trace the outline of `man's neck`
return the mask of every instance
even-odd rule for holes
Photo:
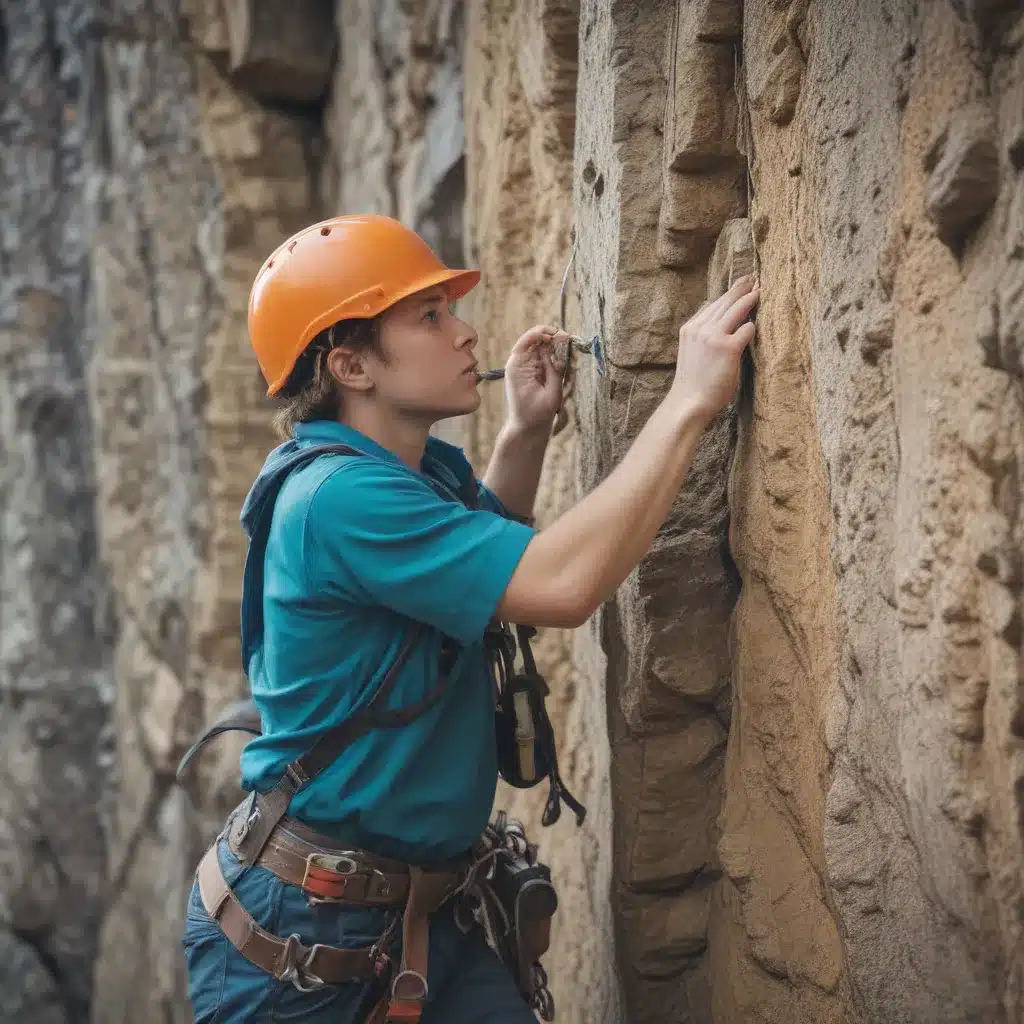
[[[376,408],[351,404],[339,418],[341,422],[368,437],[396,455],[404,464],[419,472],[431,425],[407,421],[389,412],[385,417]]]

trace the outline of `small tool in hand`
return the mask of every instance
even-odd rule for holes
[[[571,349],[581,353],[593,355],[597,361],[599,373],[603,373],[604,368],[603,355],[598,337],[596,336],[590,342],[585,342],[577,336],[569,336],[568,343]],[[494,381],[504,379],[506,370],[502,367],[481,371],[477,371],[476,376],[479,381]]]

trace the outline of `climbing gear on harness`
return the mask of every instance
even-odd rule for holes
[[[329,767],[353,741],[375,728],[393,728],[410,723],[427,711],[442,694],[447,681],[445,676],[423,699],[404,709],[384,709],[399,672],[424,627],[416,622],[377,691],[363,709],[322,734],[310,750],[287,766],[280,782],[266,794],[255,791],[229,822],[228,840],[233,853],[243,864],[266,866],[288,872],[291,881],[295,842],[290,843],[279,830],[292,797],[299,789]],[[260,928],[229,889],[220,869],[216,841],[200,863],[199,883],[205,909],[243,956],[281,980],[288,980],[304,991],[341,980],[365,980],[362,975],[345,974],[371,959],[368,951],[357,961],[328,946],[303,947],[295,935],[284,941]],[[426,976],[429,925],[427,919],[457,886],[462,875],[451,872],[432,874],[408,865],[409,878],[404,892],[402,975]],[[316,898],[342,902],[348,891],[347,869],[367,857],[350,852],[334,855],[324,846],[307,854],[300,885]],[[416,1022],[427,991],[419,998],[393,987],[389,1020]],[[381,898],[390,899],[391,879],[382,871]],[[371,900],[373,873],[362,892],[362,903]]]
[[[283,939],[261,928],[242,905],[225,879],[219,863],[217,843],[208,849],[200,863],[196,873],[203,905],[211,919],[216,922],[234,947],[248,960],[281,981],[290,982],[301,991],[310,992],[330,984],[341,984],[354,981],[372,982],[380,977],[382,966],[377,943],[370,947],[354,949],[342,949],[317,943],[307,948],[296,934]]]
[[[456,905],[456,923],[466,933],[475,919],[484,929],[489,943],[512,974],[525,1000],[546,1022],[554,1019],[554,1003],[540,959],[550,946],[551,922],[558,904],[549,869],[537,860],[537,847],[529,842],[520,822],[510,819],[500,811],[474,849],[475,860],[460,893],[460,901]]]
[[[392,948],[399,919],[402,923],[402,955],[398,973],[391,982],[386,1017],[388,1021],[417,1022],[427,993],[426,974],[429,956],[429,917],[460,889],[467,876],[470,859],[424,868],[345,847],[284,816],[260,849],[249,824],[255,801],[251,798],[234,810],[217,842],[205,853],[197,872],[204,907],[239,952],[251,962],[303,992],[352,981],[375,982],[384,989],[393,971]],[[287,883],[301,887],[312,905],[328,903],[344,906],[378,906],[396,913],[374,945],[349,951],[321,944],[305,947],[297,934],[282,939],[261,928],[239,901],[223,877],[217,848],[222,837],[239,861],[265,868]]]
[[[480,281],[479,271],[448,269],[420,236],[389,216],[352,215],[331,218],[306,227],[282,243],[264,263],[255,278],[249,297],[248,324],[250,339],[268,386],[267,395],[274,395],[283,387],[300,354],[318,333],[343,319],[371,319],[404,298],[432,286],[442,286],[452,302],[466,295]]]
[[[303,889],[311,905],[334,903],[372,907],[402,906],[408,894],[409,876],[407,863],[357,850],[331,840],[291,817],[284,816],[253,863],[270,871],[283,881]],[[244,826],[248,813],[249,798],[232,813],[224,833],[232,853],[241,860],[246,833]]]
[[[516,643],[507,628],[495,626],[493,632],[501,636],[488,645],[496,687],[495,725],[499,773],[506,782],[516,788],[533,788],[545,778],[549,779],[549,795],[542,817],[542,825],[551,826],[561,816],[561,802],[567,803],[576,815],[577,825],[582,825],[587,810],[568,790],[560,776],[554,732],[545,704],[550,689],[537,669],[530,641],[537,631],[531,627],[517,626],[518,648],[523,658],[523,671],[515,672]]]

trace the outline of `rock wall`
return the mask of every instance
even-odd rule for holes
[[[3,751],[0,780],[0,1018],[54,1024],[84,1020],[90,1002],[91,972],[107,895],[101,886],[107,854],[106,823],[113,752],[114,652],[117,622],[109,574],[99,560],[94,437],[86,386],[87,368],[96,337],[86,322],[91,238],[86,213],[90,140],[83,115],[97,85],[86,41],[93,26],[89,3],[68,3],[59,22],[50,3],[11,3],[2,11],[0,98],[0,184],[5,199],[0,244],[0,448],[0,741]]]
[[[601,337],[609,368],[602,378],[588,365],[580,385],[580,432],[587,440],[580,469],[584,488],[593,486],[620,459],[671,381],[678,327],[703,299],[716,237],[728,220],[745,212],[744,163],[737,151],[734,102],[728,94],[740,21],[729,5],[583,2],[580,15],[580,62],[574,196],[581,249],[579,272],[584,335]],[[614,818],[614,899],[619,966],[627,1019],[634,1022],[710,1020],[713,980],[707,953],[709,920],[720,873],[715,852],[730,708],[730,617],[736,594],[736,577],[727,550],[726,473],[735,437],[732,414],[718,419],[700,446],[686,489],[649,555],[600,615],[599,635],[605,652]]]
[[[264,388],[249,351],[244,319],[249,286],[262,259],[286,235],[331,209],[375,206],[359,188],[385,166],[395,179],[394,206],[451,257],[462,247],[461,6],[443,3],[410,14],[404,7],[305,0],[297,4],[217,0],[13,4],[2,11],[4,162],[4,277],[0,299],[3,441],[1,692],[4,736],[0,944],[6,953],[0,987],[0,1018],[46,1022],[187,1021],[179,943],[184,902],[196,859],[237,797],[237,744],[226,743],[203,758],[187,794],[172,785],[174,766],[200,724],[242,691],[237,622],[244,539],[236,521],[241,502],[273,439]],[[369,60],[389,90],[375,107],[350,92]],[[385,57],[357,46],[367,20],[377,20]],[[429,123],[449,133],[447,147],[426,149],[418,138]],[[367,119],[385,139],[372,161],[361,145]]]
[[[603,379],[588,378],[579,394],[585,487],[607,472],[667,385],[678,323],[752,261],[764,286],[758,336],[736,406],[708,433],[682,497],[654,549],[602,616],[612,749],[617,955],[628,1020],[803,1021],[1016,1021],[1021,1019],[1021,738],[1020,473],[1021,109],[1021,19],[1015,4],[826,4],[771,2],[650,3],[582,3],[575,187],[584,332],[603,337],[611,368]]]
[[[237,794],[237,744],[206,754],[185,793],[172,785],[173,767],[197,726],[242,691],[236,623],[244,544],[236,515],[273,436],[243,323],[249,283],[264,255],[294,228],[335,210],[391,212],[426,234],[447,260],[482,267],[486,280],[464,305],[492,366],[529,324],[559,321],[558,291],[576,233],[565,326],[602,344],[608,372],[578,356],[567,427],[552,441],[537,511],[542,525],[563,512],[617,463],[671,379],[678,324],[748,268],[759,272],[764,298],[737,402],[708,430],[683,493],[649,556],[586,630],[541,637],[566,779],[591,810],[581,831],[568,814],[541,839],[562,891],[549,967],[561,1021],[1016,1024],[1024,1019],[1024,752],[1021,468],[1024,448],[1024,18],[1010,0],[819,2],[800,0],[481,0],[477,3],[284,0],[15,0],[0,11],[2,186],[0,548],[0,863],[0,1018],[63,1024],[187,1019],[178,937],[191,868]],[[480,416],[448,426],[483,471],[502,412],[501,387],[491,384]],[[536,827],[542,794],[500,792],[500,802]]]

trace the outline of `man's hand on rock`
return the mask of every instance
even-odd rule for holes
[[[755,336],[755,327],[747,318],[758,302],[760,293],[752,274],[740,279],[722,296],[699,311],[681,327],[676,372],[669,399],[692,411],[708,422],[729,403],[737,388],[742,352]]]

